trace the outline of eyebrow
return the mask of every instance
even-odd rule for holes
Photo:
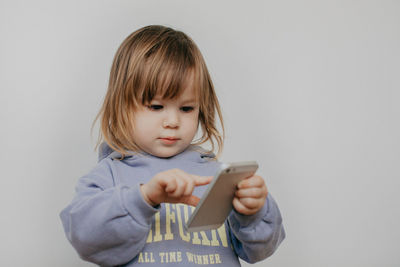
[[[197,103],[197,101],[194,97],[193,99],[187,99],[182,101],[181,104],[193,103]]]
[[[189,104],[187,103],[191,104],[193,103],[194,104],[198,103],[198,102],[196,98],[188,98],[190,99],[185,99],[181,101],[180,102],[181,106],[183,104]],[[164,99],[159,96],[155,96],[152,100],[157,101],[163,101]]]

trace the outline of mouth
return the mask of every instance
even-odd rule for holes
[[[179,138],[171,137],[161,137],[163,138],[159,138],[163,143],[167,145],[171,145],[175,143],[179,140]]]

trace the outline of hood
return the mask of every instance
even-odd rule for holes
[[[99,162],[105,158],[109,156],[114,159],[115,158],[121,158],[122,155],[119,153],[113,150],[106,142],[102,142],[99,147],[98,154],[98,162]]]
[[[200,156],[201,161],[208,160],[216,160],[215,155],[214,153],[206,151],[206,150],[199,146],[191,145],[186,149],[186,150],[175,156],[173,157],[185,157],[194,153],[192,152],[199,152],[194,154],[198,155],[197,156],[197,158],[199,154]],[[105,142],[104,142],[100,144],[98,152],[98,160],[99,162],[104,159],[108,157],[112,159],[118,159],[122,158],[122,156],[119,152],[115,151]],[[132,158],[133,157],[137,157],[139,153],[132,152],[134,153],[127,155],[125,155],[124,159]],[[156,157],[144,152],[142,152],[139,154],[149,155],[152,157]]]

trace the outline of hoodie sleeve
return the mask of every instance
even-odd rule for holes
[[[266,202],[261,210],[256,214],[248,216],[240,214],[233,210],[227,219],[230,226],[232,243],[235,251],[240,258],[249,263],[254,263],[262,260],[272,255],[278,247],[285,237],[285,232],[282,223],[282,218],[278,206],[270,194],[268,194]]]
[[[104,266],[113,266],[122,264],[131,260],[141,251],[145,244],[151,225],[152,216],[159,210],[149,205],[142,197],[139,184],[132,187],[121,185],[115,186],[113,176],[111,159],[104,159],[87,175],[81,178],[78,183],[76,189],[76,194],[73,200],[60,214],[64,229],[67,237],[82,259]]]

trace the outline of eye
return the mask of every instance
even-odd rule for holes
[[[150,110],[154,110],[155,111],[163,109],[163,106],[161,105],[148,105],[148,107]]]
[[[181,107],[181,110],[184,112],[190,112],[194,110],[194,107],[188,106],[183,106],[185,107]]]

